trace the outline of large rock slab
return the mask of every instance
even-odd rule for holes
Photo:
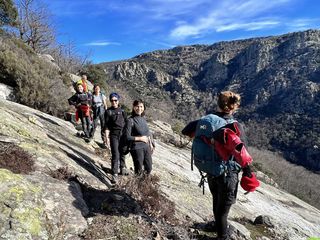
[[[82,189],[83,185],[89,186],[96,191],[104,191],[110,187],[109,175],[103,170],[110,169],[109,156],[101,153],[99,146],[101,142],[100,135],[96,133],[95,140],[88,144],[76,136],[77,131],[71,123],[40,112],[22,105],[4,100],[0,100],[0,142],[8,142],[16,144],[32,155],[34,162],[34,171],[28,174],[15,174],[5,169],[0,169],[0,239],[66,239],[79,239],[82,233],[88,226],[87,219],[90,213],[82,195]],[[270,185],[261,182],[261,187],[253,193],[245,195],[243,190],[239,189],[237,202],[232,208],[230,215],[230,223],[233,229],[234,239],[255,239],[253,230],[246,223],[253,223],[257,216],[266,216],[274,227],[269,229],[269,239],[303,239],[320,236],[320,211],[295,197]],[[160,176],[160,187],[164,194],[176,204],[176,217],[183,222],[204,222],[212,217],[212,197],[207,186],[204,195],[198,185],[200,178],[199,172],[190,170],[190,150],[177,148],[172,145],[156,140],[157,145],[153,157],[153,174]],[[53,178],[51,173],[61,168],[67,168],[74,177],[67,181]],[[157,122],[151,128],[163,132],[163,136],[173,133],[168,125]],[[128,166],[132,167],[131,157],[127,157]],[[81,186],[77,183],[81,179]]]

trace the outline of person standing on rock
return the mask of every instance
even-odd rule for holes
[[[93,139],[98,123],[98,121],[100,121],[101,131],[101,137],[103,141],[103,142],[106,146],[107,141],[106,140],[105,119],[104,115],[107,108],[106,97],[103,93],[100,92],[100,86],[98,85],[94,85],[92,99],[93,122],[93,127],[92,131],[91,136]]]
[[[75,106],[76,108],[76,119],[80,118],[82,125],[82,129],[84,133],[88,141],[91,137],[90,133],[91,133],[92,124],[90,114],[90,106],[92,102],[92,97],[91,93],[88,93],[84,92],[82,84],[77,84],[76,88],[76,92],[72,97],[68,99],[69,104]]]
[[[236,201],[239,180],[238,175],[241,169],[244,171],[241,179],[241,187],[249,192],[253,191],[260,185],[253,172],[252,174],[249,164],[253,161],[251,157],[245,148],[246,140],[242,126],[234,119],[233,115],[238,109],[240,105],[240,95],[230,91],[224,91],[218,94],[217,111],[213,114],[209,114],[198,120],[189,123],[182,131],[183,134],[194,137],[192,149],[192,158],[196,165],[199,169],[202,177],[201,182],[203,186],[205,175],[213,198],[213,211],[215,222],[210,222],[205,225],[204,230],[208,231],[217,232],[217,240],[224,240],[229,239],[227,229],[227,218],[231,207]],[[208,139],[207,132],[210,137]]]
[[[135,174],[142,174],[144,171],[146,174],[150,174],[152,169],[152,155],[155,146],[153,140],[152,142],[151,134],[148,127],[145,117],[145,106],[143,101],[140,99],[134,101],[131,116],[128,120],[125,131],[127,140],[131,143],[131,148],[130,152],[133,160]]]
[[[238,175],[240,168],[236,169],[232,169],[228,174],[228,179],[224,174],[218,177],[209,175],[207,177],[209,188],[211,193],[213,197],[213,210],[215,221],[215,225],[212,226],[213,230],[217,230],[218,239],[227,239],[227,219],[231,205],[235,203],[237,194],[238,186]],[[233,119],[233,113],[239,108],[241,99],[239,94],[236,94],[230,91],[221,92],[218,96],[218,104],[217,111],[215,114],[225,119]],[[242,140],[245,140],[244,133],[242,129],[241,137],[242,135]]]
[[[120,150],[120,138],[122,134],[127,120],[127,116],[124,110],[120,107],[119,102],[120,96],[116,93],[112,93],[108,96],[111,103],[111,107],[106,110],[105,115],[105,126],[104,130],[108,129],[107,140],[107,145],[110,145],[112,157],[111,165],[112,171],[112,183],[116,183],[118,179],[119,168],[120,166],[120,175],[128,175],[128,171],[126,167],[125,159],[125,155]]]

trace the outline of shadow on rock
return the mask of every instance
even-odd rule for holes
[[[141,207],[136,200],[131,197],[126,193],[124,191],[112,189],[110,190],[104,190],[96,189],[86,184],[81,182],[77,176],[76,176],[69,179],[70,184],[69,187],[70,192],[72,193],[76,200],[73,204],[84,213],[83,210],[83,203],[85,203],[88,208],[89,212],[84,215],[86,217],[94,216],[98,214],[107,215],[128,217],[130,213],[131,214],[140,215],[144,215],[143,211]],[[79,201],[79,191],[82,195],[81,201]],[[76,190],[75,185],[79,186],[81,188]]]
[[[117,190],[104,191],[91,188],[88,188],[83,190],[83,196],[89,208],[91,214],[96,214],[98,213],[106,215],[110,215],[123,216],[127,217],[131,214],[139,215],[143,213],[141,208],[139,204],[131,197],[125,193],[121,191]]]
[[[190,227],[190,234],[192,239],[203,240],[211,240],[216,239],[216,229],[214,225],[214,222],[196,222],[191,226]]]
[[[52,124],[59,126],[62,126],[60,124],[53,120],[49,118],[44,116],[43,114],[39,114],[35,113],[36,116]]]
[[[99,168],[89,156],[77,150],[61,140],[51,135],[48,135],[49,138],[53,140],[67,148],[68,149],[64,148],[60,147],[60,148],[67,156],[73,160],[80,166],[85,169],[96,177],[109,188],[112,188],[113,186],[110,181],[109,177],[105,174],[106,173]]]

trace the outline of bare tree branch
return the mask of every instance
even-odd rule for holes
[[[62,71],[67,72],[71,72],[75,73],[81,71],[86,64],[87,64],[92,53],[88,51],[85,55],[81,55],[77,53],[76,45],[71,41],[67,42],[69,43],[64,44],[60,44],[55,47],[51,49],[49,53],[51,54]]]
[[[19,15],[19,21],[18,25],[19,37],[26,43],[30,46],[38,53],[43,53],[47,51],[55,42],[55,28],[51,20],[52,16],[46,5],[39,0],[19,0],[17,4]]]

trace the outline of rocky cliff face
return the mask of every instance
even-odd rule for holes
[[[203,239],[204,235],[196,230],[194,226],[211,218],[211,197],[207,188],[205,196],[198,187],[199,173],[190,171],[190,150],[179,149],[158,140],[156,150],[153,156],[154,164],[154,173],[160,177],[160,187],[162,194],[170,199],[176,206],[175,216],[178,220],[177,225],[166,225],[167,231],[163,230],[165,224],[147,216],[139,211],[122,210],[138,204],[125,194],[123,189],[111,189],[109,172],[110,166],[109,155],[100,149],[101,140],[97,133],[95,141],[88,144],[76,136],[76,128],[70,123],[19,104],[0,99],[0,146],[1,150],[0,187],[0,239],[110,239],[117,235],[119,239],[173,239]],[[239,190],[237,204],[233,207],[230,217],[232,239],[305,239],[309,237],[319,237],[320,211],[295,197],[263,182],[256,192],[245,195],[243,190]],[[169,125],[158,121],[151,124],[156,136],[176,138]],[[27,171],[19,173],[14,170],[14,164],[19,169],[28,158],[32,158],[32,167]],[[87,235],[90,229],[94,229],[94,238]],[[127,165],[132,167],[132,161],[128,156]],[[8,162],[8,158],[14,154],[15,159]],[[18,155],[18,151],[25,151],[24,155]],[[252,224],[256,218],[260,224]],[[142,226],[148,229],[141,233]],[[124,198],[131,201],[124,202]],[[96,223],[99,227],[93,228]]]
[[[189,121],[215,109],[214,102],[216,93],[222,90],[229,89],[238,92],[242,95],[242,108],[237,117],[246,124],[251,144],[260,147],[284,152],[288,159],[316,171],[320,170],[319,148],[320,142],[319,135],[315,133],[320,131],[320,103],[320,31],[312,30],[303,32],[292,33],[276,37],[270,37],[218,43],[211,45],[199,45],[178,47],[165,51],[157,51],[139,55],[133,58],[122,62],[101,64],[105,69],[109,83],[124,84],[132,89],[136,94],[149,100],[147,96],[156,96],[156,101],[149,101],[152,107],[160,109],[164,112],[171,112],[171,116]],[[174,108],[166,110],[166,106],[171,106],[173,101]],[[161,113],[157,116],[161,118]]]

